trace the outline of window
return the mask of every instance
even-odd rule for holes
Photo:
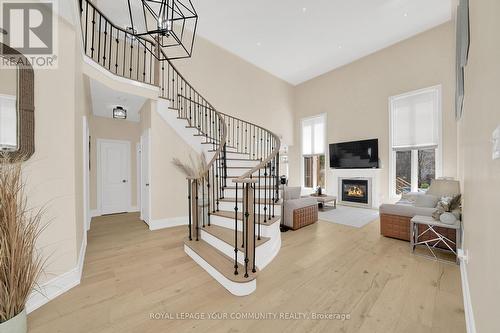
[[[392,195],[398,195],[409,192],[426,191],[430,184],[431,180],[439,176],[441,163],[440,154],[441,110],[441,87],[437,86],[397,96],[390,98],[391,144],[390,182]]]
[[[315,188],[320,186],[324,189],[326,184],[325,173],[325,163],[326,159],[325,154],[325,116],[322,115],[302,120],[302,144],[303,166],[303,186],[307,188]]]
[[[6,95],[0,94],[0,151],[5,150],[12,151],[16,150],[18,145],[17,138],[17,113],[16,96]]]

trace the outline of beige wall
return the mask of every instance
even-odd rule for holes
[[[90,209],[98,209],[97,204],[97,139],[104,139],[130,141],[130,155],[131,159],[130,163],[131,177],[130,181],[131,185],[131,207],[137,207],[137,162],[136,145],[140,143],[141,129],[140,123],[131,121],[100,117],[92,115],[90,118],[89,124],[91,139],[91,145],[90,158],[91,162],[90,179]]]
[[[293,140],[293,86],[279,79],[202,38],[197,37],[192,58],[175,61],[174,64],[186,79],[219,111],[257,124],[269,129],[282,137],[283,143],[290,144]]]
[[[24,172],[27,183],[27,193],[30,207],[46,207],[43,221],[48,225],[40,236],[38,246],[47,260],[45,273],[40,282],[51,279],[76,267],[83,235],[83,221],[80,203],[81,197],[77,184],[81,180],[77,166],[78,160],[78,136],[75,132],[77,117],[84,111],[75,109],[77,91],[81,88],[76,84],[81,75],[77,66],[78,56],[75,46],[76,36],[74,29],[63,20],[59,20],[58,34],[59,44],[58,70],[39,69],[34,71],[35,85],[35,154],[25,163]]]
[[[187,192],[187,184],[186,177],[172,165],[172,159],[175,157],[183,161],[189,162],[189,155],[195,156],[195,151],[167,124],[156,110],[156,103],[154,100],[151,104],[150,120],[151,127],[151,220],[157,220],[178,217],[184,217],[188,215]]]
[[[300,122],[301,118],[322,113],[327,113],[327,143],[374,138],[379,138],[379,153],[382,164],[380,184],[384,200],[388,201],[389,175],[389,120],[388,97],[422,88],[441,84],[443,101],[443,136],[444,140],[443,167],[443,175],[457,177],[456,124],[453,117],[454,71],[454,25],[450,22],[416,36],[297,86],[295,93],[295,144],[290,150],[290,183],[296,185],[302,185],[301,171]]]
[[[484,333],[500,332],[500,319],[498,315],[500,292],[500,260],[498,256],[498,241],[500,214],[500,160],[492,160],[492,151],[491,136],[494,129],[500,125],[500,110],[498,104],[498,96],[500,89],[500,41],[498,37],[500,26],[498,15],[500,11],[500,2],[496,0],[470,0],[470,23],[471,39],[469,61],[465,71],[465,95],[464,114],[460,124],[460,172],[464,193],[463,199],[464,241],[464,248],[469,251],[469,263],[466,268],[477,332]]]

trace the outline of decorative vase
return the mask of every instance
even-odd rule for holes
[[[443,212],[440,217],[440,221],[445,224],[450,224],[450,225],[455,223],[457,219],[455,215],[449,212]]]
[[[24,309],[23,311],[18,314],[14,317],[2,323],[0,323],[0,333],[27,333],[27,321],[26,310]]]

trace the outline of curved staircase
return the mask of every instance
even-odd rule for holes
[[[113,74],[129,79],[158,86],[160,98],[168,100],[170,112],[177,112],[177,119],[194,132],[194,136],[201,138],[209,159],[203,178],[187,178],[189,223],[184,244],[185,252],[232,294],[242,296],[252,293],[256,288],[256,276],[277,254],[281,246],[280,227],[281,206],[279,195],[279,157],[280,141],[277,135],[257,125],[217,111],[200,93],[190,85],[168,59],[163,49],[150,40],[134,35],[113,23],[88,0],[79,0],[85,55]]]

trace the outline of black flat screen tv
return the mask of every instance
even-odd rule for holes
[[[330,168],[343,169],[354,169],[375,168],[379,168],[378,145],[378,139],[367,140],[329,144],[330,164]]]

